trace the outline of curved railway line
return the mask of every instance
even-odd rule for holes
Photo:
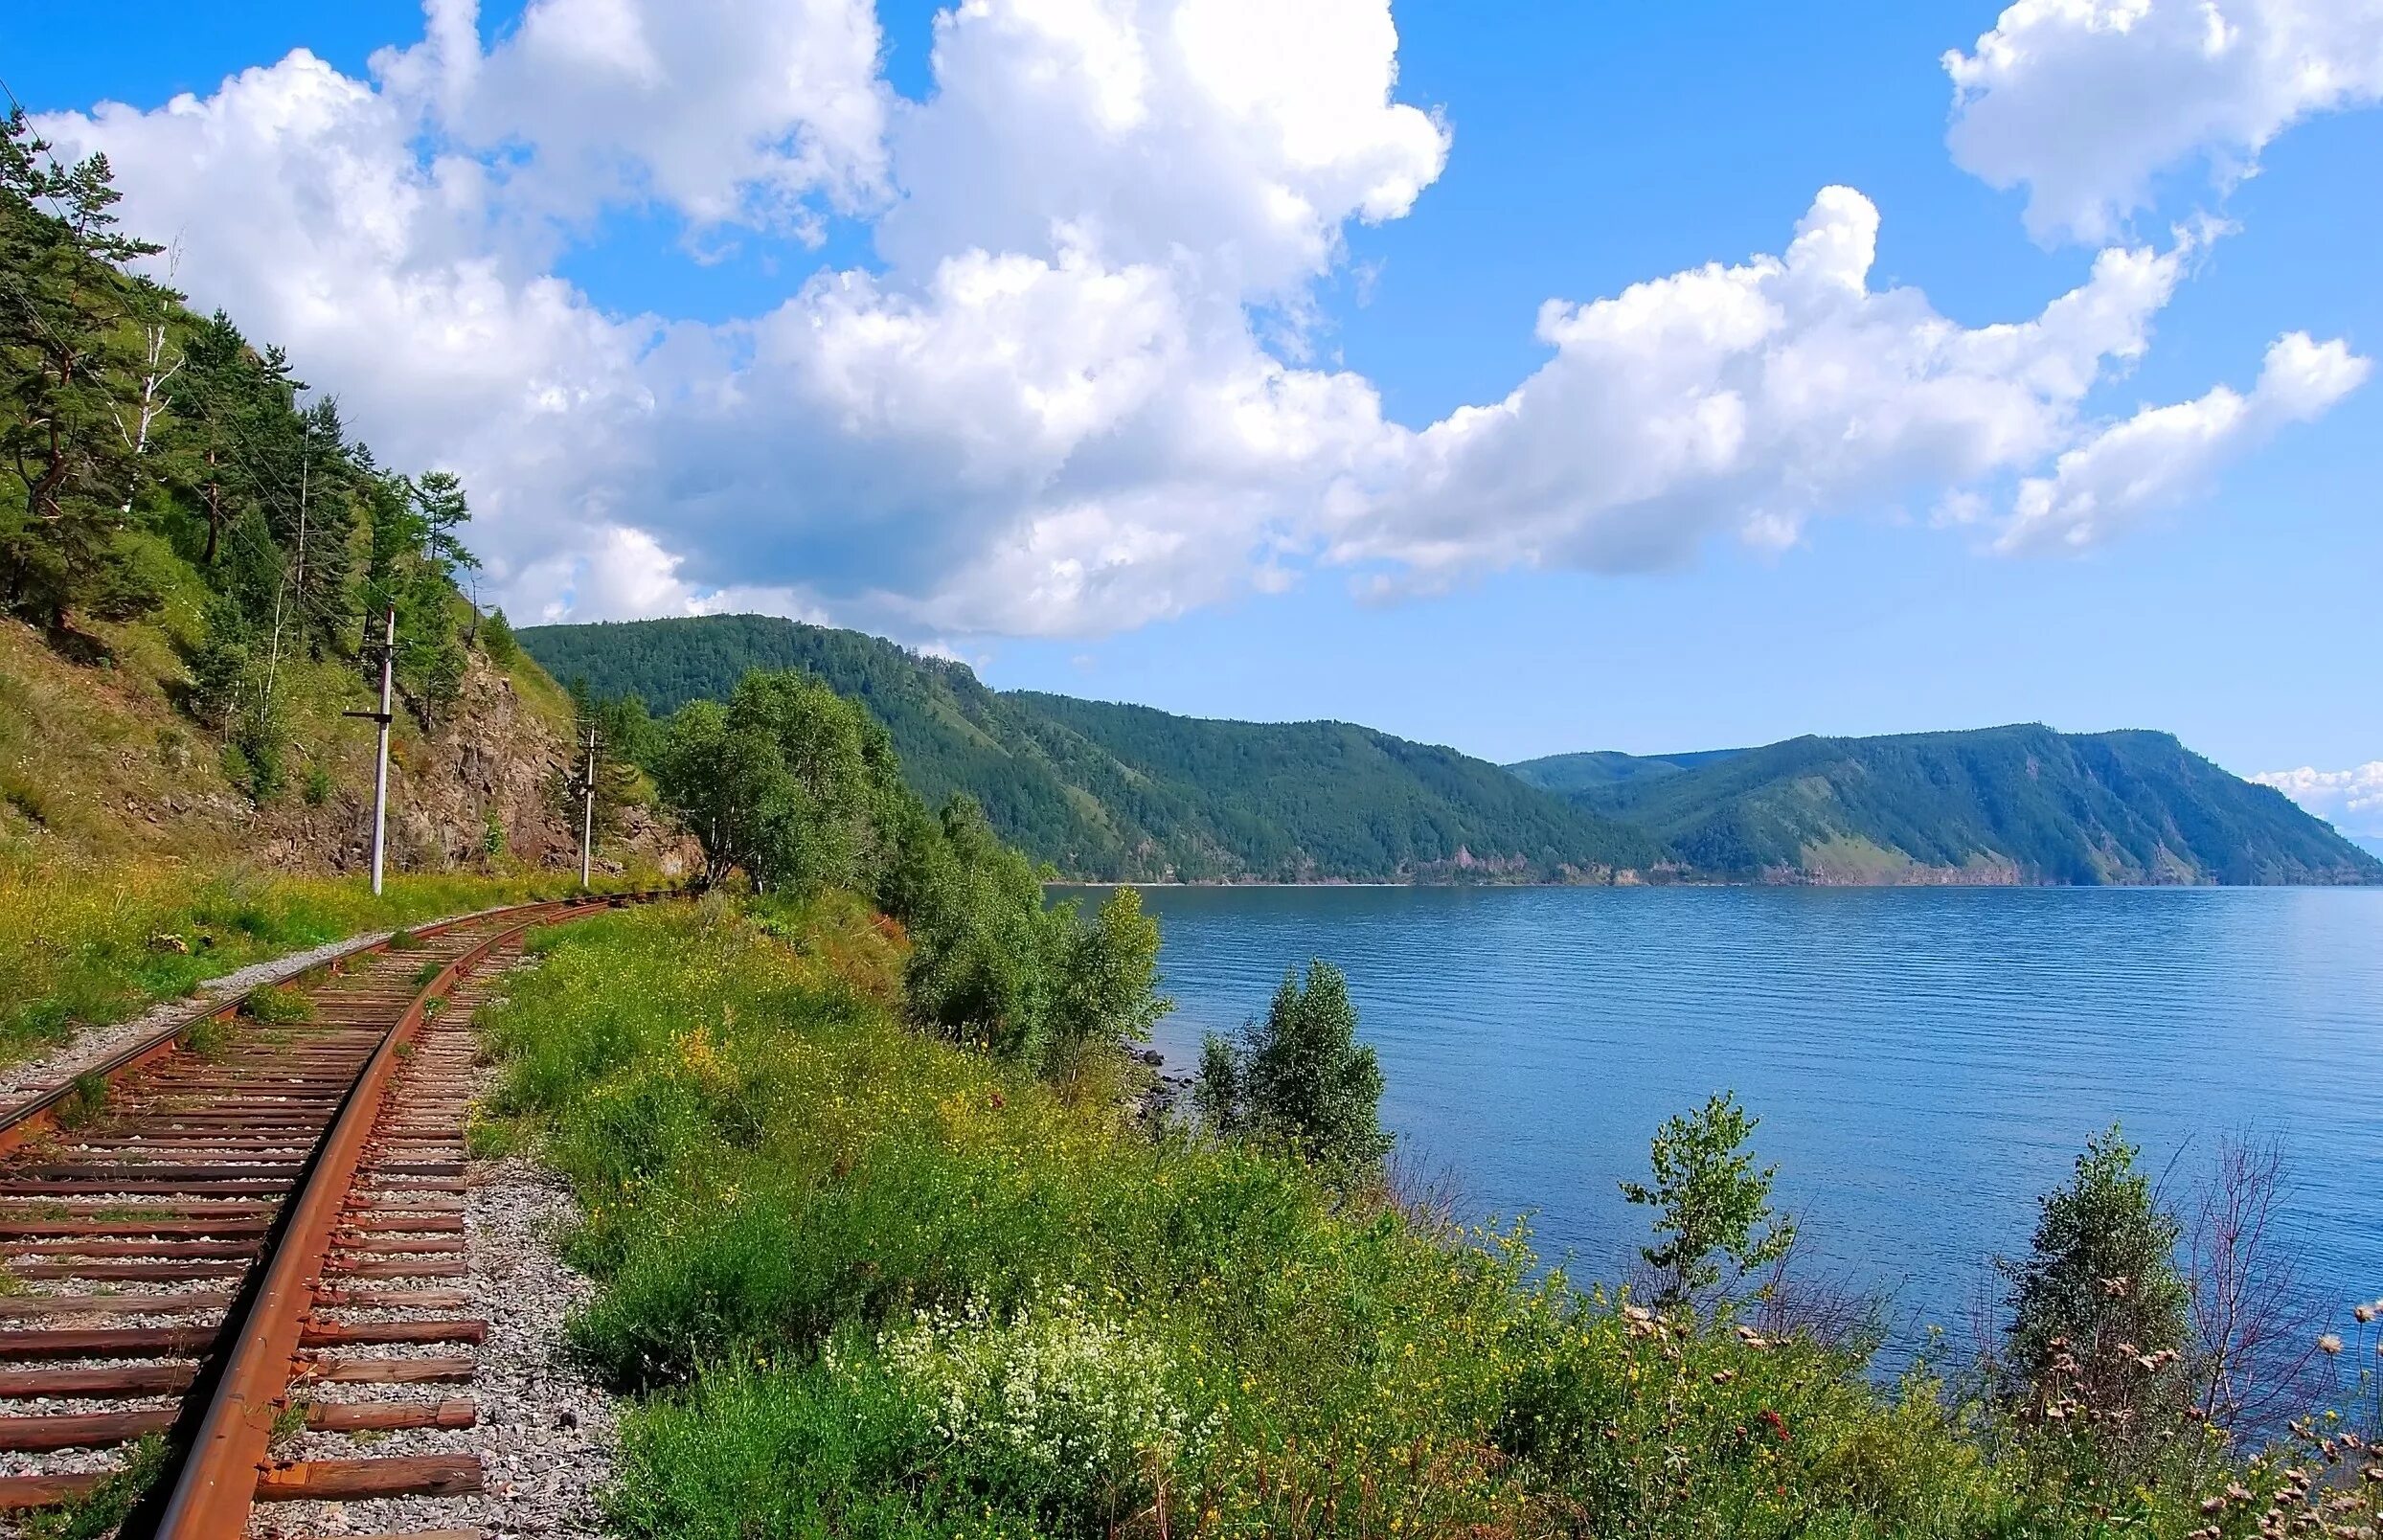
[[[464,1495],[483,1489],[476,1455],[373,1456],[373,1436],[402,1429],[472,1427],[470,1348],[487,1330],[467,1310],[463,1174],[473,1060],[472,1012],[536,926],[658,894],[517,905],[415,930],[413,946],[359,945],[302,976],[306,1010],[271,1009],[291,996],[261,989],[209,1008],[126,1048],[69,1083],[0,1115],[0,1525],[21,1511],[82,1499],[140,1451],[159,1471],[123,1533],[202,1540],[284,1532],[272,1516],[276,1503]],[[357,1435],[353,1458],[278,1460],[273,1448],[298,1433]]]

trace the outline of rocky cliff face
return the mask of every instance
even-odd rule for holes
[[[563,734],[521,698],[511,679],[474,654],[459,699],[443,713],[427,734],[403,717],[392,749],[388,857],[395,871],[441,871],[475,867],[503,855],[534,867],[572,869],[579,861],[579,807],[568,790],[575,752]],[[260,857],[277,867],[355,869],[370,863],[369,769],[317,807],[280,805],[259,816]],[[608,874],[638,867],[676,879],[701,868],[700,847],[644,806],[599,810],[596,866]]]

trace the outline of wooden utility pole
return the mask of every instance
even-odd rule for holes
[[[377,722],[377,759],[374,804],[372,845],[372,892],[376,897],[382,894],[384,877],[385,832],[390,733],[392,723],[394,649],[397,618],[394,602],[387,606],[382,652],[379,707],[378,712],[349,712],[342,714]]]
[[[598,736],[592,724],[587,731],[583,791],[583,814],[581,877],[583,890],[591,887],[592,866],[593,814],[596,785]]]

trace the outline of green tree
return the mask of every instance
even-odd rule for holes
[[[1780,1259],[1794,1244],[1794,1222],[1774,1214],[1768,1202],[1777,1167],[1758,1167],[1746,1144],[1759,1121],[1737,1103],[1733,1092],[1722,1092],[1695,1112],[1671,1117],[1650,1142],[1651,1184],[1623,1181],[1620,1189],[1630,1203],[1655,1208],[1656,1243],[1641,1249],[1642,1259],[1658,1274],[1658,1302],[1669,1308],[1688,1305],[1724,1281],[1724,1260],[1740,1277]]]
[[[1044,906],[1041,872],[1020,853],[1001,844],[974,800],[955,795],[937,820],[917,823],[887,882],[886,906],[910,927],[914,944],[907,969],[906,996],[912,1016],[922,1025],[1014,1060],[1042,1065],[1050,1045],[1055,938],[1074,917]]]
[[[519,655],[519,645],[510,623],[500,606],[487,615],[479,629],[479,644],[486,656],[500,668],[510,668]],[[646,715],[643,700],[636,700],[637,710],[650,730],[651,718]]]
[[[973,800],[954,796],[935,817],[905,785],[890,736],[865,709],[804,671],[748,672],[726,703],[691,701],[654,735],[640,702],[597,703],[581,680],[572,688],[582,715],[631,741],[650,733],[659,741],[645,757],[662,798],[701,840],[712,877],[740,869],[765,893],[837,887],[870,895],[909,929],[906,1008],[919,1027],[1004,1056],[1062,1083],[1078,1081],[1105,1056],[1143,1039],[1169,1005],[1157,992],[1158,931],[1131,891],[1120,890],[1088,923],[1076,903],[1045,903],[1046,872],[1002,842]]]
[[[1246,1093],[1242,1081],[1241,1056],[1233,1039],[1211,1030],[1203,1035],[1201,1059],[1192,1091],[1195,1112],[1218,1134],[1230,1136],[1243,1132]]]
[[[0,454],[23,488],[20,502],[0,515],[0,598],[10,611],[58,628],[79,606],[114,620],[143,613],[158,601],[157,590],[144,582],[125,539],[135,453],[121,413],[137,403],[133,381],[140,360],[127,341],[135,286],[117,266],[161,249],[121,233],[113,210],[119,199],[105,156],[95,154],[70,167],[58,165],[20,110],[12,111],[0,137],[0,380],[5,380],[7,415],[0,426]]]
[[[192,329],[183,347],[183,367],[165,390],[171,416],[165,447],[163,478],[178,499],[194,510],[204,529],[203,545],[191,554],[204,567],[214,569],[248,482],[244,430],[263,379],[260,362],[230,319],[219,309]]]
[[[366,657],[377,657],[387,606],[395,605],[397,620],[397,680],[416,713],[425,724],[458,697],[468,662],[460,628],[469,610],[454,587],[456,572],[477,566],[456,532],[470,515],[459,479],[447,472],[431,472],[417,480],[371,472],[369,455],[359,455],[364,474],[358,496],[364,507],[365,557],[360,578]]]
[[[468,505],[459,475],[445,471],[428,471],[407,486],[418,522],[420,553],[451,583],[459,572],[479,569],[479,559],[462,543],[460,531],[470,518]]]
[[[647,800],[641,770],[656,762],[664,738],[664,728],[652,720],[642,700],[634,695],[615,700],[597,700],[581,676],[566,687],[574,704],[573,755],[571,769],[563,779],[565,810],[576,819],[583,787],[585,745],[591,731],[597,739],[595,820],[599,835],[609,837],[621,831],[624,811]],[[499,650],[514,646],[501,609],[487,617],[482,629],[482,645],[493,662]]]
[[[836,886],[873,893],[887,858],[878,819],[891,784],[898,787],[898,766],[884,732],[862,710],[807,675],[790,672],[748,674],[725,707],[699,701],[673,716],[657,758],[656,781],[665,800],[684,816],[702,841],[715,877],[738,867],[764,892],[803,892]]]
[[[355,621],[353,548],[358,522],[359,472],[349,458],[345,431],[334,401],[321,398],[296,414],[297,476],[295,487],[267,501],[268,522],[279,549],[285,553],[288,624],[315,657],[329,648],[344,648]]]
[[[1077,1080],[1090,1064],[1123,1047],[1147,1043],[1152,1027],[1173,1007],[1159,991],[1157,962],[1160,941],[1157,923],[1144,913],[1138,891],[1120,887],[1103,902],[1090,924],[1082,923],[1074,901],[1058,907],[1062,918],[1053,924],[1062,955],[1055,961],[1058,985],[1053,993],[1043,1073],[1062,1083]]]
[[[2149,1179],[2137,1166],[2138,1151],[2116,1125],[2089,1140],[2067,1184],[2044,1196],[2029,1257],[1996,1263],[2009,1286],[2006,1347],[2009,1370],[2020,1379],[2037,1411],[2122,1442],[2150,1431],[2163,1415],[2180,1409],[2190,1391],[2182,1355],[2190,1339],[2190,1291],[2175,1260],[2181,1223],[2160,1206]]]
[[[1379,1126],[1378,1107],[1384,1082],[1374,1050],[1356,1038],[1357,1017],[1341,970],[1319,959],[1311,961],[1304,982],[1295,974],[1286,975],[1263,1022],[1246,1026],[1237,1044],[1213,1035],[1206,1044],[1194,1100],[1220,1131],[1245,1131],[1282,1143],[1314,1164],[1350,1179],[1372,1170],[1390,1150],[1394,1139]]]

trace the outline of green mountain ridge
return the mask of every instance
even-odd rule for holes
[[[2072,884],[2335,884],[2383,881],[2383,864],[2273,788],[2241,781],[2160,731],[2063,734],[2038,723],[1983,729],[1857,738],[1805,736],[1751,749],[1691,756],[1562,755],[1509,767],[1518,776],[1593,811],[1645,827],[1697,872],[1739,879],[1801,881],[1971,881]]]
[[[867,704],[892,732],[912,787],[932,804],[959,791],[976,797],[1000,833],[1066,876],[1095,880],[1491,881],[1674,879],[1852,883],[2383,883],[2383,864],[2272,789],[2239,781],[2163,733],[2064,735],[2037,725],[1870,738],[1804,737],[1767,746],[1655,756],[1599,753],[1557,756],[1509,768],[1344,722],[1255,723],[1185,717],[1146,707],[987,688],[967,667],[865,635],[761,616],[726,616],[522,629],[520,644],[558,680],[583,679],[599,696],[639,695],[657,713],[727,693],[749,668],[803,668]]]
[[[919,655],[885,640],[769,617],[730,616],[522,628],[520,645],[561,680],[584,679],[598,696],[640,695],[656,713],[728,692],[749,668],[802,668],[866,704],[892,733],[910,785],[932,804],[958,791],[975,796],[1001,835],[1072,878],[1150,881],[1600,880],[1658,866],[1664,853],[1647,836],[1525,784],[1489,762],[1345,723],[1256,724],[1189,718],[1140,707],[988,690],[965,664]]]

